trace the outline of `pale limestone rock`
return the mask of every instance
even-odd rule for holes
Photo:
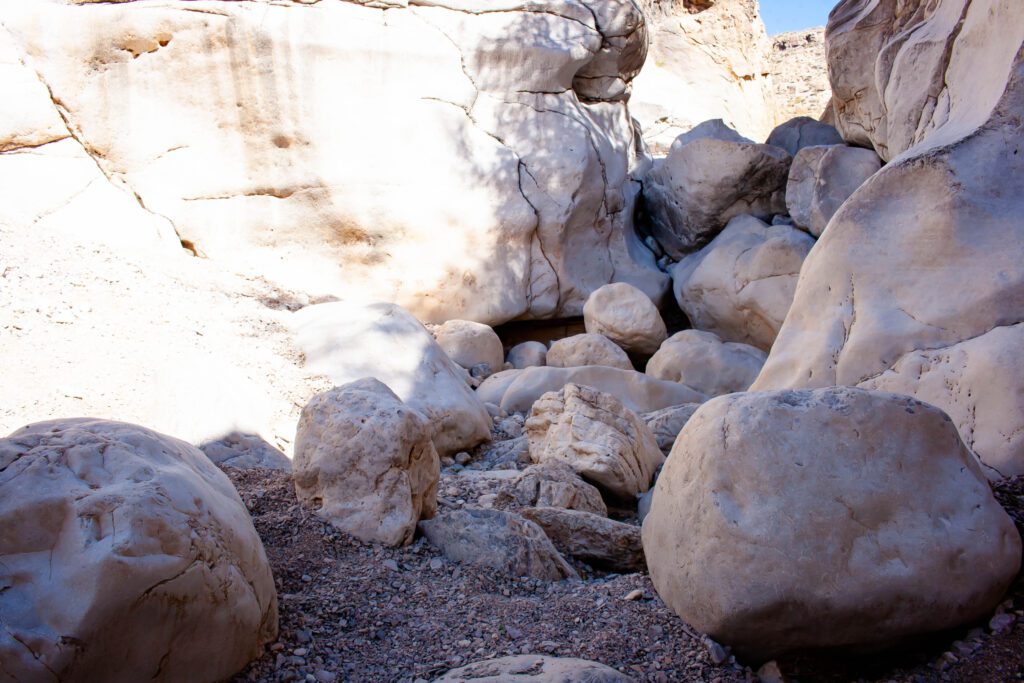
[[[803,148],[811,146],[834,145],[844,145],[844,139],[834,127],[810,117],[803,116],[792,119],[781,124],[774,129],[767,139],[766,144],[776,146],[786,150],[793,158]]]
[[[644,184],[644,202],[650,218],[652,234],[668,255],[676,259],[704,246],[732,219],[738,215],[749,214],[765,218],[785,211],[785,184],[791,161],[790,155],[778,147],[710,138],[701,138],[684,144],[674,143],[667,156],[655,163]]]
[[[985,463],[1008,475],[1024,473],[1024,403],[1016,360],[1020,347],[1019,323],[1024,317],[1024,245],[1019,228],[1024,205],[1018,179],[1024,175],[1024,155],[1016,153],[1024,139],[1019,113],[1024,107],[1024,4],[941,1],[927,14],[913,1],[898,11],[889,4],[843,3],[832,16],[829,51],[841,131],[861,143],[872,142],[888,164],[865,183],[836,213],[804,266],[791,309],[754,390],[842,385],[881,387],[932,401],[954,419],[963,440]],[[889,86],[882,99],[858,68],[879,69]],[[963,24],[953,30],[947,18],[963,14]],[[936,107],[924,95],[940,85]],[[883,35],[897,24],[902,27],[898,38]],[[888,56],[883,64],[874,62],[884,44]],[[855,90],[864,90],[861,99],[850,99]]]
[[[270,566],[246,508],[228,478],[196,448],[184,442],[128,423],[83,418],[35,423],[0,441],[0,622],[0,660],[6,680],[155,681],[214,681],[228,679],[261,653],[277,636],[277,598]]]
[[[768,61],[770,46],[755,0],[718,0],[714,2],[674,2],[670,0],[643,0],[641,4],[647,18],[651,44],[646,65],[634,81],[630,107],[642,127],[644,139],[654,155],[664,154],[677,136],[710,119],[722,119],[745,136],[758,140],[765,139],[775,124],[775,105]]]
[[[640,354],[653,354],[667,336],[666,327],[656,306],[644,292],[627,283],[614,283],[600,287],[591,294],[583,308],[584,321],[587,333],[596,333],[607,337],[628,352]]]
[[[292,467],[291,462],[282,452],[257,435],[234,432],[219,439],[208,441],[200,445],[199,449],[213,462],[218,465],[243,469],[264,468],[291,471]]]
[[[515,484],[514,491],[514,500],[521,507],[555,507],[593,513],[602,516],[607,516],[607,508],[598,490],[581,479],[569,465],[558,461],[548,461],[543,463],[532,465],[521,474]]]
[[[546,358],[548,350],[547,346],[541,342],[533,341],[528,341],[516,345],[510,349],[505,361],[512,365],[513,369],[524,369],[528,367],[540,367],[546,365]]]
[[[618,345],[602,334],[594,333],[585,333],[562,339],[553,342],[547,353],[547,366],[560,368],[589,366],[591,365],[613,367],[625,370],[634,370],[627,353]]]
[[[293,479],[298,499],[335,527],[365,542],[377,542],[392,546],[406,545],[411,542],[419,519],[432,517],[436,511],[436,496],[440,469],[438,456],[431,440],[432,431],[428,419],[402,402],[389,388],[376,379],[366,377],[315,396],[304,408],[297,428]]]
[[[700,406],[699,402],[663,408],[659,410],[643,413],[639,415],[651,430],[655,437],[661,451],[668,456],[681,430]]]
[[[633,683],[634,679],[602,664],[581,659],[552,657],[539,655],[516,655],[476,662],[450,671],[440,678],[436,679],[435,683]]]
[[[3,0],[4,28],[12,34],[13,55],[30,68],[13,76],[1,145],[28,145],[63,139],[94,182],[76,203],[118,206],[115,225],[128,227],[127,213],[136,213],[134,239],[173,227],[197,252],[226,267],[307,294],[397,302],[431,323],[460,317],[495,325],[510,319],[578,315],[590,291],[613,280],[632,282],[657,299],[669,283],[632,231],[632,209],[639,186],[629,175],[647,162],[623,98],[644,57],[646,33],[641,13],[633,3],[614,0],[485,3],[481,2],[393,3],[387,12],[350,1],[310,4],[212,1],[196,12],[192,2],[67,4]],[[38,166],[37,177],[65,179],[68,154],[50,151],[3,160],[5,166]],[[73,196],[45,190],[28,193],[33,202]],[[16,205],[35,217],[43,213],[19,198]],[[71,135],[55,112],[73,122]]]
[[[768,225],[751,216],[741,215],[736,218],[710,243],[701,250],[686,257],[671,269],[677,301],[695,328],[714,332],[726,341],[748,344],[763,350],[770,349],[790,307],[803,261],[815,242],[807,233],[786,225]]]
[[[540,527],[516,514],[503,511],[470,508],[445,512],[432,519],[421,522],[419,527],[431,544],[439,548],[447,558],[460,562],[489,567],[511,578],[528,577],[552,581],[578,578],[578,574],[558,552]]]
[[[786,200],[788,211],[795,224],[816,237],[820,237],[829,221],[843,203],[869,178],[881,168],[881,161],[873,151],[841,145],[811,146],[801,149],[794,158],[787,183]]]
[[[555,507],[535,507],[519,510],[519,514],[540,526],[562,554],[584,562],[592,566],[616,572],[628,573],[642,571],[646,568],[642,544],[640,527],[609,519],[605,516],[582,511]]]
[[[552,459],[566,462],[582,477],[617,497],[629,498],[648,489],[655,471],[664,460],[653,434],[642,420],[615,397],[586,386],[567,384],[561,391],[544,394],[534,404],[525,425],[531,459],[538,464]]]
[[[493,329],[484,324],[463,320],[448,320],[434,331],[434,337],[441,349],[457,364],[468,371],[482,364],[486,364],[489,369],[485,377],[502,369],[504,355],[502,342]]]
[[[830,105],[831,90],[825,53],[824,26],[779,34],[772,37],[771,73],[777,120],[784,121],[801,116],[819,117]]]
[[[515,377],[501,379],[501,387],[498,382],[487,388],[488,393],[499,396],[501,407],[508,412],[524,413],[529,411],[534,402],[546,393],[559,391],[567,384],[571,383],[588,386],[613,395],[628,408],[636,412],[647,412],[674,405],[705,401],[707,396],[680,383],[658,380],[642,373],[603,366],[585,366],[576,368],[531,368],[516,372]]]
[[[755,144],[755,141],[741,135],[733,128],[719,118],[705,121],[697,125],[690,130],[680,135],[671,142],[671,147],[678,147],[700,139],[712,139],[740,143]]]
[[[292,322],[298,344],[305,354],[307,368],[312,372],[326,375],[337,385],[372,376],[385,384],[404,402],[427,417],[433,428],[433,443],[441,456],[469,449],[489,438],[491,420],[483,404],[466,383],[466,373],[449,358],[423,326],[407,312],[395,305],[384,303],[367,304],[335,302],[306,307],[294,314]]]
[[[903,637],[955,627],[991,612],[1021,567],[1021,541],[1012,521],[997,503],[982,472],[944,412],[906,396],[835,387],[821,390],[734,394],[710,400],[689,421],[659,477],[650,511],[643,523],[643,543],[653,584],[664,601],[688,623],[747,657],[765,659],[797,648],[888,644]]]
[[[523,374],[523,370],[515,369],[510,370],[505,370],[494,374],[484,380],[476,389],[475,393],[477,398],[486,404],[488,403],[496,405],[501,409],[507,412],[507,408],[502,407],[501,404],[508,387],[512,384]],[[532,366],[535,367],[546,367],[544,366]]]
[[[679,382],[707,395],[712,396],[747,390],[757,377],[767,357],[765,352],[749,345],[732,342],[724,342],[714,333],[690,329],[682,331],[667,339],[647,364],[646,374],[658,379]]]

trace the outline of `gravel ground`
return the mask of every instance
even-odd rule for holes
[[[550,583],[502,578],[487,570],[449,562],[421,538],[402,550],[366,545],[336,531],[299,507],[287,472],[226,469],[251,512],[273,568],[280,600],[280,636],[264,655],[236,677],[235,681],[431,681],[450,668],[481,659],[520,653],[536,653],[578,657],[607,664],[641,681],[707,681],[720,683],[757,680],[756,670],[730,658],[716,665],[708,645],[659,601],[646,574],[604,575],[590,573],[587,581]],[[795,656],[779,661],[782,672],[792,681],[1008,681],[1024,679],[1024,599],[1024,582],[1018,579],[1009,597],[998,633],[983,623],[901,647],[887,655]],[[1021,528],[1024,524],[1024,477],[1001,484],[996,494]],[[446,467],[440,489],[457,488],[457,473]]]

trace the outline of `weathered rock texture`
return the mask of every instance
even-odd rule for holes
[[[770,348],[789,310],[803,262],[814,243],[814,239],[804,232],[787,225],[768,225],[752,216],[742,215],[736,218],[707,246],[681,260],[672,270],[674,292],[678,303],[695,328],[714,332],[725,341],[745,343],[764,350]]]
[[[649,412],[640,414],[641,417],[654,434],[659,447],[664,454],[668,456],[679,433],[701,404],[694,403],[672,406]]]
[[[554,545],[562,554],[585,562],[593,566],[619,572],[632,572],[645,570],[645,564],[640,527],[612,520],[604,516],[587,512],[556,507],[534,507],[518,511],[523,517],[535,523],[543,529]]]
[[[624,350],[602,334],[594,333],[586,333],[555,341],[547,352],[547,365],[551,367],[579,367],[593,365],[612,367],[627,370],[633,370],[633,366],[628,356]]]
[[[703,1],[643,0],[641,4],[648,19],[650,39],[648,58],[643,70],[633,83],[632,112],[640,122],[645,140],[654,154],[664,154],[677,136],[704,121],[720,117],[746,136],[756,140],[764,140],[775,123],[770,67],[768,63],[770,46],[755,0],[731,0]]]
[[[787,183],[786,200],[789,213],[795,224],[818,238],[829,221],[843,203],[871,176],[881,168],[881,162],[878,156],[871,150],[840,145],[809,146],[799,151],[794,158]]]
[[[795,648],[886,644],[905,636],[953,627],[987,614],[1000,600],[1021,565],[1021,541],[1013,522],[994,499],[983,473],[944,412],[908,397],[843,387],[811,391],[732,394],[709,401],[690,419],[659,477],[650,511],[643,523],[643,542],[653,583],[661,597],[688,623],[747,656],[766,659]]]
[[[569,465],[559,461],[550,460],[543,463],[532,465],[521,473],[511,494],[517,504],[524,507],[554,507],[588,512],[607,517],[607,508],[598,490],[579,477]]]
[[[386,385],[367,377],[315,396],[304,408],[297,429],[293,478],[298,499],[335,527],[364,541],[397,546],[411,542],[419,519],[432,517],[436,511],[436,497],[439,474],[439,458],[431,440],[432,430],[427,417],[405,405]]]
[[[831,125],[810,117],[798,117],[784,122],[775,128],[769,136],[766,144],[773,145],[786,150],[791,156],[795,156],[800,150],[806,147],[820,145],[839,145],[844,144],[844,140],[836,129]]]
[[[437,683],[632,683],[633,679],[611,668],[596,662],[571,658],[560,658],[537,655],[517,655],[477,662],[452,670],[434,682]]]
[[[966,444],[986,463],[1007,474],[1024,474],[1024,370],[1016,360],[1024,334],[1024,242],[1021,236],[1024,123],[1024,4],[1003,2],[943,0],[937,3],[892,3],[842,2],[832,14],[829,55],[840,127],[848,138],[874,146],[882,157],[894,159],[862,186],[837,212],[804,267],[792,307],[755,389],[857,385],[913,395],[939,406],[953,418]]]
[[[820,118],[825,111],[831,96],[825,50],[824,27],[820,27],[776,35],[772,39],[770,66],[773,88],[773,97],[778,122],[801,116]]]
[[[667,339],[647,364],[646,374],[659,379],[679,382],[710,396],[746,390],[757,377],[767,356],[763,351],[749,345],[723,341],[714,333],[690,329],[679,332]]]
[[[384,3],[388,11],[354,2],[306,3],[172,2],[162,3],[3,3],[4,26],[13,38],[16,79],[37,94],[30,107],[6,106],[15,119],[3,147],[44,146],[43,158],[67,148],[100,172],[92,194],[117,190],[118,202],[148,215],[148,224],[172,225],[190,247],[222,264],[312,295],[356,295],[400,303],[428,322],[462,317],[492,324],[518,317],[578,315],[588,292],[614,279],[634,282],[656,297],[668,283],[630,230],[637,185],[628,176],[641,160],[624,93],[645,59],[646,26],[632,2],[596,1]]]
[[[215,681],[227,679],[260,653],[277,635],[277,599],[270,567],[246,508],[227,477],[193,446],[135,425],[89,418],[38,423],[19,430],[0,442],[0,669],[7,680],[156,681]]]
[[[549,460],[563,461],[573,468],[579,475],[617,497],[628,499],[649,489],[655,471],[664,460],[653,434],[642,420],[615,397],[586,386],[567,384],[562,390],[545,394],[534,404],[525,425],[531,459],[539,463]]]

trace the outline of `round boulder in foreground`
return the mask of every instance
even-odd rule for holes
[[[129,681],[216,681],[228,678],[257,656],[277,635],[277,601],[271,569],[248,512],[228,478],[199,450],[181,441],[132,424],[92,419],[70,419],[31,424],[0,442],[0,671],[12,680]]]
[[[643,524],[643,543],[652,580],[663,600],[687,622],[746,656],[767,659],[798,648],[887,645],[905,636],[947,629],[983,616],[995,607],[1021,566],[1021,540],[1011,520],[994,499],[986,479],[948,417],[939,409],[904,396],[845,387],[815,390],[733,394],[707,401],[686,424],[657,482],[650,511]]]

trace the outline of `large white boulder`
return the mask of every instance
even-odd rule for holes
[[[376,379],[366,377],[315,396],[304,408],[297,428],[293,478],[298,499],[335,527],[364,541],[399,546],[411,543],[419,520],[432,517],[436,511],[436,495],[440,469],[438,456],[431,439],[432,431],[428,418],[403,403],[389,388]]]
[[[546,355],[548,366],[562,368],[594,365],[611,367],[627,370],[633,370],[633,366],[625,351],[603,334],[593,333],[585,333],[558,340],[552,343]]]
[[[545,394],[533,405],[525,425],[531,459],[538,464],[552,459],[565,462],[583,478],[615,496],[626,500],[649,489],[655,471],[665,461],[654,436],[645,423],[614,396],[585,386],[567,384],[562,390]]]
[[[770,348],[789,310],[803,262],[815,241],[807,233],[786,225],[768,225],[753,216],[743,215],[737,217],[709,244],[698,252],[689,255],[672,268],[674,292],[678,303],[696,329],[711,331],[727,341],[748,344],[764,350]]]
[[[338,385],[371,376],[387,385],[404,403],[427,416],[433,428],[433,440],[439,455],[445,455],[468,449],[490,438],[491,420],[483,404],[466,383],[467,373],[448,357],[421,323],[397,305],[385,303],[366,304],[347,302],[336,302],[305,307],[294,315],[292,322],[298,344],[304,351],[307,368],[312,372],[325,375]]]
[[[639,186],[629,175],[646,163],[624,97],[646,54],[646,25],[632,2],[568,0],[404,3],[245,3],[213,0],[197,12],[193,2],[174,0],[165,3],[3,2],[4,26],[11,36],[16,60],[28,66],[1,115],[13,117],[9,145],[43,144],[46,148],[4,165],[62,167],[56,151],[70,146],[96,177],[88,198],[106,202],[121,227],[121,203],[139,215],[139,231],[172,225],[186,245],[219,264],[309,295],[396,301],[429,323],[462,317],[494,325],[510,319],[578,315],[588,293],[613,280],[633,282],[655,297],[665,292],[667,280],[632,232],[632,209]],[[42,95],[23,108],[14,92],[41,88]]]
[[[835,145],[843,145],[844,141],[838,131],[831,125],[806,116],[801,116],[789,120],[777,126],[767,138],[766,144],[783,148],[794,158],[801,149],[810,146]]]
[[[68,419],[33,424],[0,441],[0,661],[5,680],[140,681],[218,681],[231,678],[277,636],[277,600],[271,569],[247,510],[228,478],[198,449],[182,441],[131,424],[91,419]]]
[[[912,395],[937,405],[953,418],[965,443],[987,464],[1008,475],[1024,473],[1024,375],[1018,362],[1024,316],[1024,243],[1020,228],[1024,205],[1019,179],[1024,176],[1024,129],[1018,113],[1024,108],[1024,4],[941,0],[926,12],[914,10],[924,3],[911,2],[899,16],[889,3],[843,2],[832,15],[829,51],[841,131],[859,141],[873,143],[882,158],[893,159],[841,206],[804,265],[791,310],[754,389],[809,388],[840,384],[871,387]],[[873,88],[876,67],[890,85],[882,96]],[[923,94],[938,86],[940,108]],[[949,16],[963,17],[963,25],[946,23]]]
[[[649,216],[653,236],[668,255],[676,259],[704,246],[722,230],[732,218],[746,213],[764,218],[785,212],[785,185],[791,161],[790,155],[780,147],[706,137],[686,142],[684,138],[676,141],[665,158],[656,162],[646,178],[643,191],[645,206]]]
[[[732,342],[724,342],[714,333],[690,329],[678,332],[664,342],[659,350],[649,361],[645,373],[658,379],[679,382],[707,395],[712,396],[746,390],[757,377],[767,356],[765,352],[749,345]]]
[[[796,648],[890,644],[903,637],[950,628],[983,617],[999,603],[1021,565],[1021,540],[1013,523],[993,497],[986,478],[943,411],[908,397],[848,388],[734,394],[710,400],[689,420],[659,476],[650,511],[643,522],[643,543],[652,580],[661,598],[685,621],[746,656],[766,659]]]
[[[864,182],[881,168],[881,161],[874,151],[842,145],[806,146],[795,155],[787,181],[786,202],[789,213],[795,224],[816,237],[820,236],[828,223],[839,208]]]
[[[454,362],[468,371],[482,364],[487,364],[487,370],[484,376],[488,376],[502,369],[504,362],[504,353],[502,341],[490,326],[466,320],[448,320],[433,331],[436,342]]]
[[[591,294],[583,308],[584,323],[587,333],[600,334],[607,337],[628,352],[640,354],[653,354],[667,336],[666,326],[651,298],[642,291],[627,283],[615,283],[602,286]]]

